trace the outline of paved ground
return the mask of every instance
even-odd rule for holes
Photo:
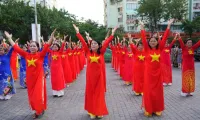
[[[196,91],[194,96],[185,98],[180,96],[181,84],[181,73],[179,69],[173,69],[173,85],[169,87],[165,87],[165,105],[166,109],[164,112],[162,117],[158,117],[154,116],[150,118],[143,117],[143,110],[140,108],[141,104],[141,97],[137,97],[133,94],[131,86],[125,86],[117,75],[113,70],[110,64],[107,64],[107,90],[106,99],[109,112],[109,115],[102,119],[105,120],[147,120],[145,119],[154,120],[199,120],[200,118],[200,74],[197,73],[200,71],[200,63],[196,63]],[[49,79],[47,83],[48,90],[48,109],[45,114],[42,120],[89,120],[88,114],[84,110],[84,99],[85,77],[85,69],[84,69],[75,83],[73,83],[70,87],[65,89],[65,96],[61,98],[52,98],[51,87]],[[26,89],[21,89],[16,81],[17,94],[9,101],[0,101],[0,120],[32,120],[32,112],[29,108],[27,100],[27,94]]]

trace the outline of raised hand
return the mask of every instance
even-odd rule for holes
[[[170,19],[168,22],[168,24],[167,28],[170,29],[171,26],[174,21],[174,19]]]
[[[50,46],[55,39],[54,34],[55,36],[56,29],[54,29],[54,30],[51,34],[51,36],[49,40],[48,39],[48,44],[50,44]]]
[[[105,39],[107,39],[109,37],[110,29],[109,29],[106,35]]]
[[[12,46],[16,45],[15,44],[15,43],[12,39],[12,34],[9,34],[6,30],[4,33],[6,37]]]
[[[139,21],[139,23],[142,31],[143,29],[144,31],[144,23],[141,21]]]
[[[16,45],[17,44],[19,40],[19,38],[15,40]]]
[[[6,37],[6,38],[11,39],[12,39],[12,34],[9,34],[6,30],[4,33]]]
[[[90,36],[88,32],[85,31],[86,36],[89,37]]]
[[[74,24],[73,23],[74,30],[75,28],[76,33],[79,33],[79,28]]]
[[[115,33],[118,28],[117,25],[116,27],[112,29],[112,35],[113,37]]]

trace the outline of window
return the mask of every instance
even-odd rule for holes
[[[133,26],[128,26],[128,31],[132,31],[137,29]]]
[[[137,4],[135,3],[127,3],[126,6],[126,10],[136,10],[137,8]]]
[[[119,17],[121,18],[118,18],[118,22],[123,22],[123,17]]]

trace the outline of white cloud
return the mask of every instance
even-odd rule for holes
[[[103,24],[104,20],[104,11],[103,0],[57,0],[57,4],[58,8],[63,8],[68,11],[69,11],[69,13],[73,14],[77,16],[79,17],[77,18],[81,18],[82,17],[86,19],[91,19],[98,22],[98,23]]]

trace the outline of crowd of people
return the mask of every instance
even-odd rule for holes
[[[49,40],[45,42],[41,39],[42,45],[41,49],[37,42],[31,41],[24,45],[18,45],[18,40],[14,41],[12,39],[12,35],[5,31],[5,35],[9,43],[2,42],[0,46],[0,100],[9,100],[16,92],[14,82],[19,78],[20,84],[23,88],[27,88],[28,98],[31,109],[35,111],[32,118],[42,117],[47,107],[46,79],[50,76],[53,97],[62,97],[64,94],[64,89],[74,82],[87,62],[86,75],[85,100],[85,107],[84,107],[91,119],[98,118],[103,118],[104,115],[108,115],[108,111],[105,98],[106,92],[106,73],[104,57],[107,46],[112,50],[112,67],[119,75],[126,85],[132,85],[136,96],[142,96],[142,106],[144,109],[144,115],[148,117],[154,115],[161,116],[164,109],[164,101],[163,86],[172,85],[172,64],[173,64],[182,69],[182,85],[181,96],[192,96],[195,88],[194,50],[200,46],[200,41],[193,45],[191,39],[187,39],[185,43],[182,40],[179,33],[175,35],[174,39],[170,44],[167,40],[170,31],[170,27],[174,20],[173,19],[168,22],[167,29],[162,37],[151,36],[148,40],[145,33],[144,24],[140,21],[141,33],[141,40],[134,40],[131,36],[131,34],[128,35],[129,40],[127,41],[124,37],[121,42],[119,37],[113,41],[115,32],[118,27],[113,28],[111,35],[108,34],[105,39],[101,42],[92,39],[86,31],[87,42],[79,32],[79,28],[75,25],[73,25],[76,33],[76,37],[80,40],[76,43],[72,42],[70,38],[67,42],[67,36],[64,36],[64,39],[55,38],[54,35],[56,30],[53,31]],[[176,47],[172,48],[177,40],[180,44],[180,48]],[[20,61],[18,65],[18,55],[20,57]],[[20,71],[18,76],[17,72],[18,70],[17,65]]]

